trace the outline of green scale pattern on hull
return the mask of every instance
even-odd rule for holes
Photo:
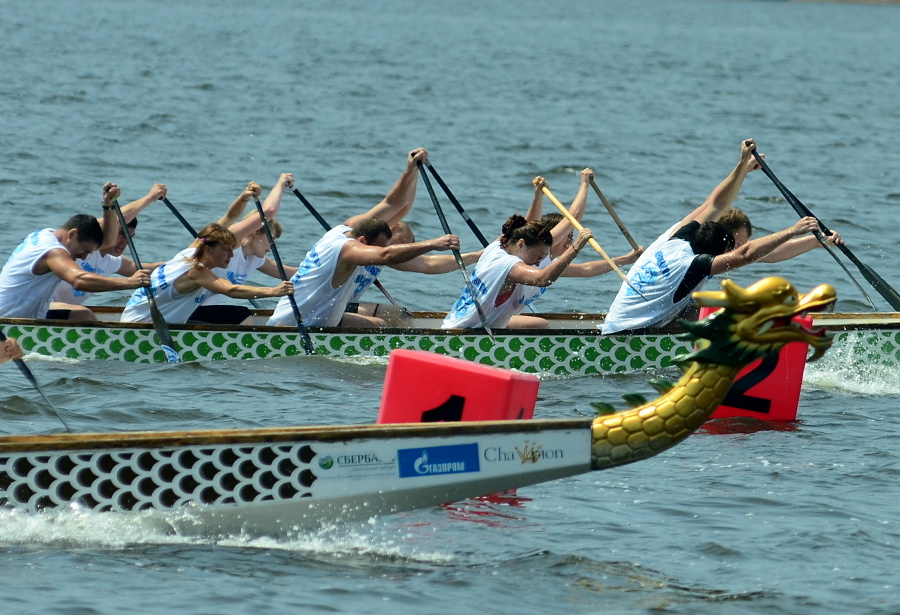
[[[580,376],[670,368],[677,356],[691,351],[690,343],[672,335],[609,336],[570,334],[528,335],[497,335],[495,341],[483,335],[375,333],[311,333],[316,354],[329,357],[387,357],[391,350],[399,348],[428,351],[466,359],[477,363],[532,373],[566,376]],[[151,329],[110,330],[104,328],[20,325],[7,328],[6,335],[18,338],[26,352],[80,360],[113,360],[141,363],[166,362],[165,357]],[[304,354],[296,332],[172,331],[184,361],[281,358]],[[844,360],[891,367],[900,365],[900,331],[836,332],[834,345]]]

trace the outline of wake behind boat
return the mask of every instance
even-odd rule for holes
[[[422,350],[528,373],[579,376],[673,367],[678,356],[690,353],[693,344],[679,337],[686,332],[680,325],[602,336],[597,327],[603,320],[603,314],[537,314],[549,322],[549,329],[494,330],[493,339],[480,330],[442,330],[440,326],[445,314],[430,312],[405,312],[391,305],[371,304],[392,326],[385,328],[308,328],[316,354],[325,357],[387,357],[393,349]],[[166,356],[159,346],[152,324],[119,323],[120,308],[94,307],[100,321],[96,323],[2,318],[0,325],[9,337],[16,337],[26,352],[78,360],[113,360],[142,363],[166,362]],[[305,354],[297,327],[265,327],[271,310],[254,310],[254,321],[259,324],[222,326],[198,324],[170,325],[172,337],[185,361],[280,358]],[[835,335],[835,345],[855,360],[892,367],[900,366],[900,312],[815,314],[813,323]]]

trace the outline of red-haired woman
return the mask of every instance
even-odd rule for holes
[[[238,243],[233,233],[219,223],[212,223],[203,228],[197,235],[197,247],[192,257],[187,259],[180,255],[155,269],[151,277],[151,288],[160,312],[168,323],[185,323],[208,293],[217,293],[239,299],[286,296],[294,292],[291,282],[285,282],[273,287],[259,287],[236,284],[215,275],[211,269],[218,268],[225,269],[233,256],[233,251]],[[142,288],[129,299],[121,318],[121,322],[151,322],[147,289]],[[224,323],[229,324],[246,324],[249,318],[242,323]]]

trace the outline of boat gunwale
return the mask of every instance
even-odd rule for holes
[[[119,432],[39,434],[0,436],[0,454],[13,453],[37,453],[64,450],[74,450],[181,447],[219,445],[240,445],[319,441],[339,441],[355,439],[388,439],[396,437],[429,437],[478,436],[495,434],[569,430],[589,430],[592,424],[591,418],[567,418],[563,419],[547,419],[464,422],[378,424],[329,426],[302,426],[216,430],[150,431],[127,431]]]
[[[900,312],[879,312],[875,313],[839,313],[817,314],[812,317],[814,325],[829,331],[845,331],[883,329],[900,329]],[[539,313],[534,315],[552,322],[575,322],[582,321],[596,323],[590,328],[569,327],[518,329],[496,329],[493,334],[505,336],[543,336],[564,335],[568,336],[603,335],[595,325],[603,321],[604,314],[576,313]],[[314,334],[329,335],[439,335],[457,336],[486,335],[484,331],[477,329],[445,329],[417,326],[364,327],[352,328],[310,326],[307,331]],[[95,322],[74,321],[55,319],[0,318],[0,325],[7,326],[32,327],[42,326],[51,327],[106,329],[153,330],[153,323],[125,323],[117,321],[99,320]],[[194,324],[170,324],[169,328],[174,331],[197,332],[197,331],[296,334],[295,327],[251,324],[247,325]],[[683,334],[685,330],[676,322],[663,327],[643,328],[609,334],[608,337],[622,337]],[[412,319],[443,319],[445,312],[411,312]],[[117,307],[104,306],[92,309],[99,313],[113,314],[122,311]],[[272,310],[252,310],[254,316],[266,316]]]

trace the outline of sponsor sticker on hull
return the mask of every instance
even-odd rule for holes
[[[488,463],[517,463],[522,465],[529,464],[535,464],[547,460],[563,460],[565,456],[562,448],[547,448],[541,443],[525,439],[522,445],[511,446],[486,446],[483,453],[483,460]]]
[[[399,474],[400,478],[444,475],[476,472],[480,471],[479,451],[477,443],[424,447],[398,450],[397,454]]]
[[[318,456],[317,464],[319,469],[316,474],[320,479],[334,479],[339,478],[344,479],[386,477],[395,475],[396,469],[396,459],[375,451],[322,454]]]

